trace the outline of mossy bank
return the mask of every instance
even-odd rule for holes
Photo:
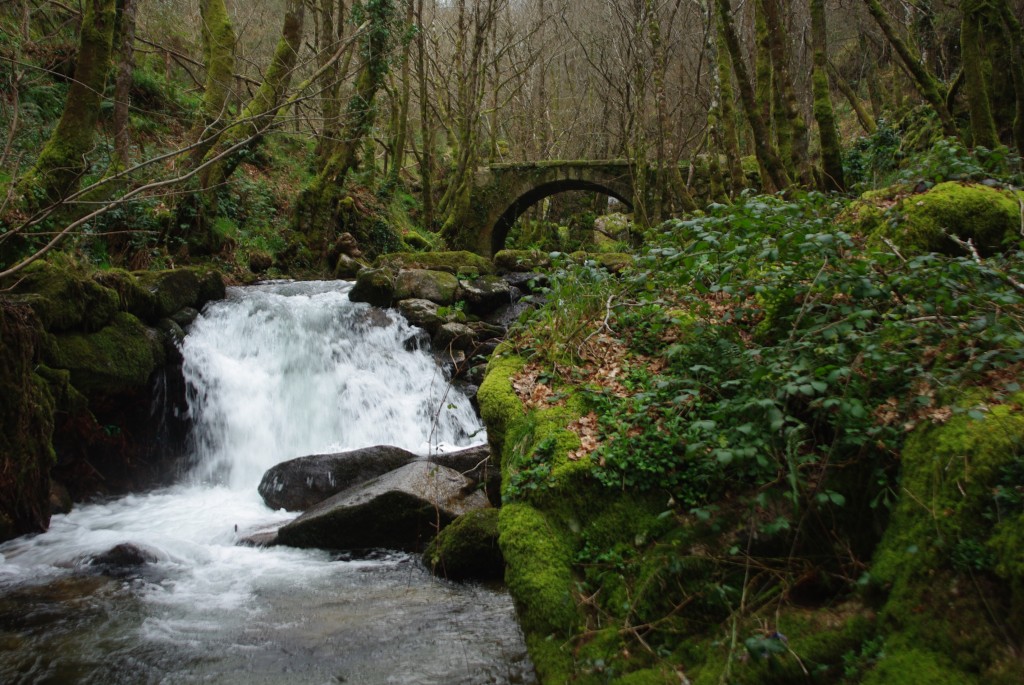
[[[225,287],[219,272],[202,268],[135,273],[119,270],[91,272],[61,258],[55,263],[38,262],[25,269],[0,298],[0,350],[3,361],[0,377],[3,428],[0,442],[3,478],[0,482],[0,539],[45,530],[52,512],[67,508],[68,497],[82,499],[98,494],[112,494],[145,487],[170,474],[175,459],[180,456],[187,425],[178,346],[186,327],[206,302],[224,297]],[[154,389],[160,387],[163,405],[155,401]]]

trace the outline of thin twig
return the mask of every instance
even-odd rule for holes
[[[883,237],[882,240],[889,248],[903,263],[907,263],[907,259],[902,255],[894,243],[887,237]]]
[[[984,262],[977,249],[974,244],[973,239],[969,238],[965,241],[950,232],[949,236],[957,245],[969,252],[974,262],[979,266],[984,266]],[[1024,284],[1019,281],[1012,276],[1000,270],[990,268],[990,270],[1008,283],[1016,290],[1020,293],[1024,295]]]

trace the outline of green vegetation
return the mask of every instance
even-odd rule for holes
[[[754,196],[658,227],[637,262],[615,277],[597,263],[556,256],[545,301],[499,351],[480,392],[481,410],[502,457],[505,508],[500,519],[501,542],[533,657],[546,682],[670,682],[681,672],[699,683],[893,682],[899,669],[907,682],[925,682],[939,670],[951,682],[1010,682],[1022,568],[1020,475],[1021,403],[1018,374],[1024,359],[1024,286],[1009,190],[945,182],[922,195],[900,191],[900,209],[885,213],[888,243],[857,233],[865,218],[840,199],[812,193],[796,197]],[[925,226],[959,227],[982,252],[954,244],[941,255],[914,241]]]

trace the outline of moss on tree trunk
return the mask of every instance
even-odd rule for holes
[[[823,188],[840,191],[845,190],[845,184],[842,160],[842,149],[831,99],[827,67],[826,21],[824,0],[810,0],[813,68],[812,85],[814,103],[813,110],[818,126],[822,160]]]
[[[942,86],[934,75],[927,68],[922,60],[905,40],[899,36],[891,20],[878,0],[864,0],[868,10],[912,77],[914,84],[922,98],[932,107],[939,117],[945,136],[958,137],[958,130],[954,120],[946,105]]]
[[[72,192],[89,166],[89,155],[93,151],[96,126],[109,65],[116,19],[116,0],[87,0],[83,5],[82,23],[74,79],[70,82],[61,118],[32,168],[21,183],[21,190],[29,207],[38,207],[59,200]]]
[[[719,16],[731,58],[745,113],[753,133],[755,152],[765,177],[761,180],[768,190],[780,190],[791,185],[791,179],[771,141],[769,128],[761,114],[742,54],[739,39],[732,21],[730,0],[717,0]]]
[[[992,149],[998,144],[998,136],[993,116],[986,73],[985,58],[983,51],[983,24],[987,24],[991,18],[989,3],[978,0],[961,0],[961,47],[965,90],[970,118],[971,144]]]

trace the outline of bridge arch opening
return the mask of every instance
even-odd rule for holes
[[[561,193],[573,191],[587,191],[599,193],[616,199],[632,211],[632,198],[627,198],[621,193],[599,182],[576,179],[566,179],[540,184],[524,192],[506,208],[495,222],[491,235],[491,255],[503,249],[509,232],[520,216],[532,206],[548,197]]]

